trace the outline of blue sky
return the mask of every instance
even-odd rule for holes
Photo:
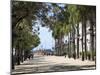
[[[45,27],[42,27],[39,22],[38,24],[36,25],[40,27],[39,33],[40,32],[39,36],[40,40],[41,43],[40,43],[38,47],[37,47],[32,50],[37,50],[41,48],[44,49],[52,49],[52,47],[54,47],[55,42],[53,37],[52,36],[52,31],[48,29],[50,28]]]
[[[37,26],[41,27],[40,28],[39,32],[40,32],[39,36],[40,38],[40,42],[41,42],[38,47],[37,47],[32,50],[37,50],[41,48],[46,49],[53,49],[51,48],[55,46],[55,42],[53,37],[52,36],[52,31],[49,31],[49,28],[45,27],[42,27],[39,22],[38,20]],[[48,11],[48,16],[53,16],[53,11],[52,13],[51,8],[49,12]],[[58,6],[63,8],[65,5],[66,4],[58,4]],[[52,7],[50,3],[49,5],[48,3],[48,6]],[[53,9],[54,8],[52,8],[52,9]]]

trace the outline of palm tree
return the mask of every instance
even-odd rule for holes
[[[75,52],[73,54],[74,59],[76,59],[76,46],[75,45],[76,24],[78,24],[79,23],[79,19],[81,18],[79,17],[79,10],[78,10],[76,5],[68,5],[68,11],[70,15],[70,17],[69,17],[69,22],[71,25],[72,26],[72,35],[73,35],[72,38],[73,39],[73,51]],[[79,50],[77,49],[77,50]],[[77,47],[78,48],[78,47]],[[77,52],[78,52],[78,51]]]
[[[85,56],[87,60],[87,53],[86,40],[86,21],[89,20],[90,20],[90,34],[91,46],[90,50],[92,50],[92,54],[91,57],[92,55],[92,60],[94,60],[94,55],[93,57],[94,49],[94,32],[93,27],[95,24],[95,18],[96,20],[95,16],[96,18],[95,12],[96,14],[96,7],[94,6],[80,6],[80,10],[79,8],[80,12],[83,25],[83,28],[85,36],[84,35],[85,39]]]
[[[86,38],[87,40],[86,35],[87,35],[86,32],[87,34],[86,28],[87,28],[85,23],[84,28],[84,32],[85,44],[85,57],[87,61],[87,41]]]
[[[82,21],[82,39],[81,37],[82,45],[82,61],[84,61],[84,48],[83,50],[84,41],[83,40],[84,36],[83,32],[84,34],[84,23],[86,22]]]
[[[94,54],[95,54],[95,51],[94,51],[95,49],[94,49],[94,45],[96,45],[94,44],[95,42],[94,42],[94,28],[92,28],[96,26],[96,7],[95,6],[90,7],[90,15],[89,15],[90,17],[89,18],[90,18],[90,40],[91,40],[92,59],[94,61]],[[91,15],[91,16],[90,15]],[[95,35],[96,36],[96,35]]]
[[[78,7],[80,14],[80,18],[82,25],[82,40],[81,38],[82,42],[82,59],[84,62],[84,59],[87,59],[87,41],[86,38],[87,40],[86,36],[87,35],[86,32],[87,34],[86,30],[87,26],[86,27],[88,13],[87,8],[86,6],[78,6]]]
[[[79,31],[79,24],[77,24],[77,58],[79,58],[79,36],[80,38]]]

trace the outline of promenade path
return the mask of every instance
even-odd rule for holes
[[[61,72],[68,71],[80,70],[95,69],[95,62],[86,60],[85,61],[81,61],[81,59],[77,59],[75,60],[72,58],[70,58],[70,59],[66,57],[66,58],[63,56],[34,56],[34,58],[30,60],[24,61],[25,62],[20,64],[22,65],[17,65],[15,66],[15,70],[12,70],[12,75],[16,75],[27,74],[37,73],[48,72],[59,72],[57,71]]]

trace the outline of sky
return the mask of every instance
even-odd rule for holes
[[[37,50],[42,48],[43,49],[52,49],[53,46],[54,48],[55,43],[54,38],[52,36],[52,31],[48,29],[50,28],[45,27],[42,27],[40,24],[39,22],[38,24],[36,25],[40,27],[39,33],[41,34],[39,34],[40,42],[42,43],[38,44],[40,45],[35,48],[32,50]]]
[[[55,46],[55,42],[53,37],[52,36],[52,29],[50,32],[49,29],[50,28],[44,27],[43,28],[39,22],[38,20],[37,26],[41,27],[40,28],[39,32],[41,33],[39,34],[40,42],[41,42],[38,47],[37,47],[32,50],[38,50],[42,48],[43,49],[51,49]],[[49,11],[48,14],[48,16],[52,16],[53,15],[52,11]],[[64,7],[66,5],[62,4],[58,4],[59,7]],[[51,4],[48,4],[48,6],[52,7]]]

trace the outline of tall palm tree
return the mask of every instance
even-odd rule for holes
[[[87,59],[87,40],[85,39],[87,39],[86,35],[87,37],[87,33],[86,29],[87,31],[86,27],[87,28],[86,24],[87,22],[88,12],[87,8],[89,7],[85,6],[80,6],[78,7],[80,14],[80,16],[81,20],[80,18],[82,25],[82,40],[81,38],[82,42],[82,59],[84,62],[84,59]]]
[[[90,40],[91,40],[92,59],[94,61],[95,58],[94,58],[95,51],[94,51],[95,49],[94,49],[94,46],[95,44],[94,44],[95,42],[94,42],[94,36],[96,36],[96,35],[94,35],[94,28],[92,28],[96,26],[96,7],[94,6],[88,8],[90,8],[90,15],[89,15],[90,16],[89,18],[90,18]],[[90,15],[91,15],[91,16]]]
[[[80,38],[79,31],[79,24],[77,24],[77,58],[79,58],[79,36]]]
[[[85,36],[85,56],[87,60],[87,53],[86,40],[86,23],[87,19],[90,20],[90,38],[91,44],[90,42],[91,45],[90,50],[92,50],[91,57],[92,55],[92,60],[94,60],[94,55],[93,57],[94,49],[94,32],[93,27],[95,24],[96,17],[95,19],[96,15],[95,16],[96,12],[96,7],[94,6],[80,6],[80,10],[81,12],[80,13],[82,17],[81,17],[84,27],[83,25],[84,30],[83,28]]]
[[[76,28],[76,24],[80,23],[79,22],[79,18],[80,20],[79,15],[79,10],[78,10],[76,5],[68,5],[68,11],[70,15],[69,20],[70,25],[71,23],[72,29],[72,33],[73,37],[72,35],[73,41],[73,52],[74,50],[73,56],[75,60],[76,58],[76,49],[75,40]],[[77,46],[77,48],[78,48],[78,47]],[[78,52],[78,51],[77,50],[77,52]]]
[[[84,33],[85,43],[84,42],[85,46],[85,58],[87,61],[87,40],[85,39],[87,39],[86,35],[87,37],[87,32],[86,27],[87,29],[86,23],[85,21],[84,29]]]
[[[81,37],[82,45],[82,61],[84,61],[84,47],[83,49],[84,43],[84,38],[83,40],[84,36],[84,23],[85,23],[83,19],[82,24],[82,39]]]

